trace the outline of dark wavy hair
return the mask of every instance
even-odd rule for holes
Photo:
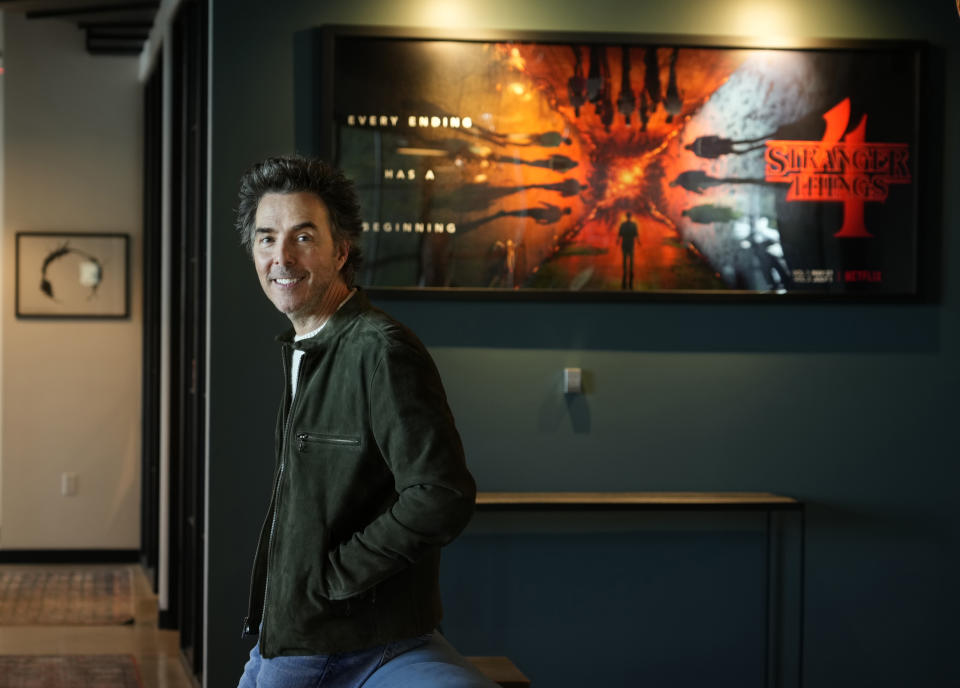
[[[251,256],[255,218],[260,199],[267,193],[286,193],[311,192],[318,196],[324,203],[329,213],[333,238],[336,243],[347,242],[349,246],[347,258],[340,272],[347,285],[352,287],[356,273],[362,261],[362,257],[358,242],[362,229],[359,203],[353,183],[339,170],[320,159],[294,155],[268,158],[252,166],[241,178],[237,216],[235,225],[240,234],[241,244]]]

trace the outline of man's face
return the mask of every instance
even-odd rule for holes
[[[338,288],[344,286],[339,271],[347,259],[347,246],[334,244],[329,214],[326,206],[318,196],[309,192],[291,193],[267,193],[261,198],[256,211],[253,244],[253,258],[262,288],[275,307],[288,316],[299,332],[298,324],[306,324],[322,313],[326,305],[324,299],[333,284]]]

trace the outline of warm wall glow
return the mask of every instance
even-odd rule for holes
[[[784,2],[761,2],[754,0],[747,0],[741,4],[731,7],[732,33],[746,37],[755,37],[765,45],[776,46],[786,46],[791,44],[791,38],[796,35],[799,21],[790,5]]]
[[[434,0],[423,4],[418,13],[416,23],[426,27],[461,27],[468,26],[470,18],[466,2]]]

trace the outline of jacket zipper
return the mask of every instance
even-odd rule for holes
[[[295,395],[291,402],[285,422],[281,442],[280,468],[275,488],[276,492],[272,521],[267,543],[266,568],[263,603],[261,614],[261,620],[262,628],[259,643],[261,652],[264,648],[266,626],[264,622],[266,617],[270,575],[270,563],[275,530],[280,503],[280,490],[285,467],[285,460],[287,440],[289,433],[290,424],[297,398]],[[298,367],[296,389],[300,389],[306,357],[305,353]],[[289,370],[287,366],[286,357],[284,354],[283,363],[285,378],[289,377]]]
[[[359,446],[360,442],[359,438],[305,433],[299,433],[297,436],[299,451],[304,451],[306,443],[311,442],[344,446]]]
[[[251,581],[250,600],[248,607],[248,611],[251,616],[245,617],[244,622],[243,637],[245,638],[250,635],[258,635],[260,630],[253,628],[250,622],[253,614],[257,611],[254,607],[255,596],[254,593],[254,587],[256,572],[255,567]],[[271,518],[274,511],[278,480],[275,479],[274,486],[272,490],[269,509],[263,525],[261,527],[254,558],[255,565],[259,561],[260,553],[263,549],[263,530],[266,524],[266,519]],[[262,601],[259,612],[262,619]]]

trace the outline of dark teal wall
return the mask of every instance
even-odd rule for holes
[[[809,502],[806,685],[942,686],[960,683],[956,662],[960,521],[954,503],[960,473],[955,435],[960,416],[955,390],[960,382],[960,246],[960,22],[952,1],[744,2],[734,0],[654,2],[351,2],[353,3],[213,1],[211,321],[208,686],[228,686],[237,678],[248,644],[239,639],[249,565],[269,490],[273,417],[280,389],[279,360],[271,335],[285,324],[269,307],[231,230],[237,179],[257,158],[294,149],[293,33],[323,23],[425,25],[446,15],[438,8],[458,6],[465,26],[497,28],[737,35],[749,32],[751,20],[773,10],[763,22],[799,38],[895,38],[928,40],[940,55],[944,72],[930,93],[945,102],[944,128],[929,133],[943,153],[943,178],[926,181],[942,190],[944,294],[937,305],[755,305],[388,302],[383,306],[418,332],[438,360],[479,486],[486,490],[763,490],[793,495]],[[726,532],[699,521],[658,530],[640,522],[619,540],[604,525],[593,538],[565,524],[527,529],[515,523],[505,533],[481,524],[451,548],[444,573],[474,577],[446,583],[449,631],[467,652],[496,651],[491,640],[469,631],[464,615],[487,614],[476,626],[501,629],[505,652],[542,679],[545,657],[564,656],[569,684],[553,679],[539,685],[572,685],[587,660],[604,666],[606,685],[633,685],[628,676],[668,677],[672,659],[677,686],[702,677],[756,676],[753,598],[759,542],[750,526]],[[588,394],[568,405],[559,394],[559,370],[572,364],[587,371]],[[533,573],[560,557],[566,573],[536,581]],[[602,654],[601,633],[611,634],[610,648],[631,647],[633,651]],[[670,611],[701,614],[684,627]],[[508,604],[500,620],[488,618],[493,603]],[[570,637],[580,618],[589,632]],[[617,564],[629,574],[610,579]],[[576,659],[578,647],[594,654]],[[581,581],[572,598],[560,598]],[[490,566],[500,556],[511,565]]]

